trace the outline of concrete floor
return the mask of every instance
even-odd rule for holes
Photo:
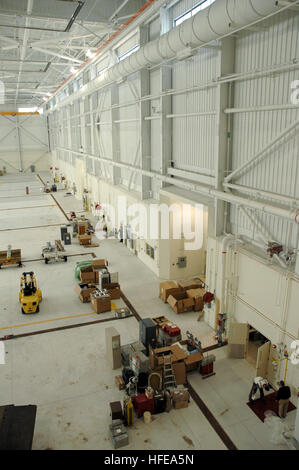
[[[15,267],[3,268],[0,272],[0,336],[15,334],[100,319],[92,310],[89,304],[81,304],[75,293],[74,265],[78,261],[92,258],[85,253],[96,252],[97,257],[108,259],[111,271],[118,271],[122,290],[142,317],[164,315],[178,324],[184,334],[189,329],[207,346],[213,342],[213,330],[202,321],[197,321],[197,312],[177,315],[158,298],[160,280],[135,256],[124,246],[115,240],[104,240],[98,248],[85,249],[75,241],[67,249],[68,253],[86,255],[71,258],[65,263],[57,263],[46,265],[41,261],[25,261],[40,258],[41,248],[47,242],[60,238],[60,226],[68,221],[50,196],[39,191],[42,185],[35,175],[6,175],[0,178],[0,249],[6,249],[8,244],[22,249],[25,269],[34,271],[44,296],[39,315],[23,316],[18,302],[19,278],[24,269]],[[138,340],[138,324],[134,317],[122,320],[6,341],[6,364],[0,367],[1,394],[0,405],[11,404],[37,404],[37,417],[33,445],[33,449],[112,449],[108,431],[110,420],[108,402],[123,399],[123,392],[118,391],[114,383],[114,377],[121,371],[111,371],[105,357],[105,327],[112,325],[120,332],[122,345]],[[271,430],[256,417],[246,404],[254,370],[245,360],[232,360],[226,358],[225,348],[216,351],[216,375],[206,380],[196,373],[189,376],[192,385],[239,449],[268,449],[277,448],[270,443]],[[154,416],[151,425],[145,425],[142,419],[135,421],[135,425],[129,429],[130,444],[124,449],[227,449],[192,399],[188,408]],[[60,191],[54,195],[66,212],[83,210],[81,202],[72,197],[65,197],[65,191]],[[287,422],[292,427],[295,416],[294,412],[288,414]],[[103,314],[103,318],[115,317],[112,312]],[[30,194],[25,196],[25,186],[29,186]],[[122,305],[122,301],[115,301],[116,306]],[[40,174],[46,180],[47,175]]]

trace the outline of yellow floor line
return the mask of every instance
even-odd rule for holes
[[[0,330],[2,330],[14,328],[27,326],[34,325],[51,322],[60,320],[69,319],[73,318],[86,316],[93,315],[97,315],[96,312],[89,312],[91,313],[76,314],[76,315],[61,317],[56,318],[52,319],[37,321],[38,322],[33,322],[21,324],[11,326],[1,327]]]
[[[112,302],[111,301],[111,306],[113,310],[117,310],[118,307]]]

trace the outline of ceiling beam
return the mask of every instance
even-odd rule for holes
[[[75,62],[79,64],[82,64],[82,61],[70,56],[65,55],[57,53],[57,52],[46,49],[40,48],[35,46],[31,46],[31,48],[35,50],[46,54],[53,55],[56,57],[58,57],[62,58],[71,62]]]

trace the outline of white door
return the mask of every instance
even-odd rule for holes
[[[269,340],[268,342],[259,347],[258,350],[256,365],[256,376],[259,377],[267,378],[268,374],[268,367],[270,351],[271,342]]]
[[[230,324],[228,339],[228,357],[235,358],[245,358],[247,349],[247,345],[249,332],[249,327],[247,323],[240,323],[234,322]]]

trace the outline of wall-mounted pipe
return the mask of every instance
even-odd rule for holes
[[[219,190],[217,190],[210,186],[199,185],[194,183],[188,182],[181,179],[166,176],[150,170],[145,170],[141,168],[137,168],[130,164],[114,161],[111,159],[93,155],[88,153],[75,151],[67,148],[57,147],[56,150],[70,153],[71,154],[92,158],[99,162],[103,162],[115,167],[125,168],[142,175],[150,177],[163,182],[207,196],[215,199],[219,199],[239,206],[245,206],[262,211],[263,212],[285,218],[299,224],[299,211],[286,209],[273,205],[269,202],[261,202],[239,196]]]
[[[105,73],[86,84],[81,89],[53,107],[50,111],[55,110],[89,94],[109,84],[116,82],[123,77],[134,73],[141,69],[146,68],[170,59],[175,58],[177,54],[189,48],[196,48],[229,34],[256,21],[261,20],[269,15],[279,11],[281,8],[276,0],[218,0],[209,7],[199,12],[195,15],[163,35],[158,39],[149,42],[127,58],[108,69]]]

